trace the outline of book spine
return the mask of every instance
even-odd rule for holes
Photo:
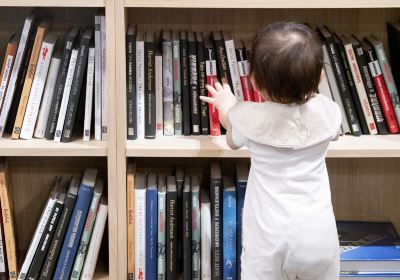
[[[101,129],[102,123],[101,116],[102,118],[102,65],[101,42],[101,26],[100,28],[101,22],[100,15],[95,15],[95,22],[94,26],[95,30],[94,32],[95,40],[95,91],[94,95],[95,99],[94,103],[95,115],[95,139],[99,141],[102,140],[102,133]]]
[[[200,135],[200,124],[199,103],[198,80],[198,76],[196,43],[195,41],[188,41],[188,49],[189,71],[189,77],[191,108],[191,124],[192,122],[191,133],[194,135]]]
[[[345,45],[345,49],[350,68],[353,79],[355,85],[356,91],[362,110],[363,115],[365,119],[369,133],[370,134],[374,135],[378,133],[372,112],[371,107],[369,103],[360,71],[355,55],[353,46],[350,44]]]
[[[5,280],[9,279],[8,278],[8,275],[6,257],[6,251],[5,246],[4,231],[2,215],[0,213],[0,279]]]
[[[211,263],[212,267],[211,276],[212,279],[222,279],[222,227],[221,223],[222,215],[222,180],[211,180],[211,217],[212,221],[211,225],[212,255],[212,261]]]
[[[127,140],[133,140],[137,138],[137,129],[136,116],[137,118],[136,109],[136,64],[136,44],[134,35],[126,35],[126,48],[127,52],[126,63],[126,77],[127,99]]]
[[[250,73],[249,64],[247,60],[246,58],[245,60],[245,49],[241,48],[237,48],[236,51],[237,60],[240,79],[243,95],[243,100],[246,101],[254,101],[254,95],[252,86],[250,80]]]
[[[73,211],[71,220],[68,226],[64,241],[59,258],[56,270],[54,275],[54,279],[62,280],[69,279],[72,268],[73,262],[75,258],[78,247],[79,240],[80,240],[85,222],[85,217],[87,217],[88,212],[90,204],[93,194],[93,187],[89,187],[81,184],[79,189],[75,206]]]
[[[237,229],[236,212],[236,191],[227,191],[225,190],[223,194],[223,279],[229,280],[236,279],[236,268],[237,264],[236,259],[237,259],[236,252],[236,233]]]
[[[180,52],[180,40],[174,40],[172,44],[173,44],[173,86],[174,108],[174,131],[175,135],[183,135],[182,122],[182,103],[181,80],[181,75]]]
[[[180,42],[181,51],[180,49],[181,59],[181,81],[182,99],[182,103],[183,125],[183,133],[187,136],[191,134],[190,111],[190,106],[189,75],[188,52],[188,42],[186,38]]]
[[[244,96],[241,84],[241,81],[236,54],[235,45],[234,47],[234,42],[231,38],[231,40],[226,40],[225,43],[227,58],[229,66],[230,73],[232,86],[232,90],[238,100],[242,101],[244,100]]]
[[[167,279],[177,279],[178,275],[177,266],[177,218],[178,220],[177,213],[177,192],[167,192],[166,198],[167,198],[166,202],[167,210],[167,222],[166,231],[167,235],[166,242],[166,251],[167,271],[166,276],[167,274]]]
[[[166,280],[166,227],[165,229],[166,223],[166,192],[162,191],[163,192],[159,191],[158,194],[158,251],[157,280]]]
[[[145,272],[146,252],[145,243],[146,245],[146,190],[135,190],[135,277],[134,279],[138,280],[142,280],[146,278]]]
[[[1,108],[3,103],[4,97],[7,87],[10,78],[10,74],[12,70],[15,55],[7,55],[7,56],[4,62],[3,67],[2,77],[0,85],[0,110]]]
[[[127,195],[126,193],[127,200],[127,263],[128,275],[127,280],[134,280],[135,270],[135,242],[135,222],[134,224],[135,215],[134,186],[134,173],[127,173]]]
[[[155,90],[155,47],[154,42],[145,42],[145,139],[154,139],[156,132],[156,106],[155,101],[156,103]]]
[[[93,231],[90,243],[82,272],[81,280],[89,280],[93,279],[95,269],[97,261],[101,243],[103,236],[105,228],[107,218],[108,206],[105,204],[100,204],[93,230]]]
[[[137,139],[144,139],[145,131],[145,100],[144,102],[145,95],[144,72],[144,42],[142,41],[137,41],[136,44],[136,88],[137,98],[136,102],[137,106]]]
[[[198,191],[192,191],[192,219],[191,223],[192,231],[192,279],[197,280],[201,280],[201,247],[200,249],[201,243],[201,227],[200,204],[200,195]]]
[[[162,56],[160,55],[156,55],[155,58],[155,80],[156,102],[156,136],[162,136],[163,134],[163,98],[162,77]]]
[[[88,60],[87,72],[86,81],[86,85],[85,108],[84,126],[83,137],[83,141],[90,141],[91,131],[92,108],[93,106],[93,88],[94,76],[95,52],[95,48],[91,48],[89,49]]]
[[[215,85],[215,81],[217,81],[217,66],[216,61],[213,57],[213,50],[206,50],[209,52],[209,56],[206,62],[206,66],[207,84],[211,85],[213,88]],[[217,136],[221,135],[221,133],[219,117],[217,108],[213,105],[212,104],[208,104],[209,108],[209,115],[210,131],[210,135],[213,136]],[[211,93],[209,91],[207,96],[212,97]]]
[[[241,182],[237,181],[236,184],[237,206],[236,210],[237,220],[237,240],[236,238],[237,244],[237,279],[240,280],[241,278],[241,259],[243,243],[243,215],[244,201],[246,192],[247,182]]]
[[[147,190],[146,193],[146,279],[157,279],[157,240],[157,215],[158,217],[157,208],[157,190],[156,189],[152,190]]]
[[[191,210],[192,206],[191,199],[191,192],[189,191],[187,192],[183,192],[182,202],[183,204],[182,214],[183,218],[183,270],[184,280],[188,279],[192,279],[192,227],[191,222],[192,218],[191,216],[192,212]]]
[[[101,41],[101,140],[107,140],[108,124],[107,126],[108,119],[107,114],[108,116],[107,99],[107,84],[106,73],[107,69],[106,67],[107,63],[106,52],[106,19],[104,14],[100,18]]]
[[[211,218],[210,203],[203,203],[202,201],[201,206],[201,279],[206,280],[211,280],[211,248],[212,244],[211,237]]]
[[[169,136],[174,135],[174,116],[173,93],[173,72],[172,41],[165,41],[162,43],[163,53],[163,58],[162,56],[163,62],[163,110],[164,130],[164,134]]]
[[[214,40],[215,49],[218,68],[219,77],[220,79],[225,78],[228,82],[230,86],[231,90],[233,88],[231,79],[229,66],[227,56],[225,44],[223,39],[217,39],[219,40]]]
[[[27,101],[26,109],[21,127],[20,134],[20,138],[25,139],[32,139],[38,115],[39,109],[42,99],[43,92],[45,87],[47,76],[54,47],[54,44],[43,42],[42,45],[39,58],[38,60],[34,77],[28,100]]]
[[[199,96],[208,96],[208,92],[205,86],[207,82],[206,62],[204,42],[202,41],[197,43],[198,73],[198,86]],[[200,100],[200,119],[201,135],[210,135],[209,116],[208,107],[208,103]]]

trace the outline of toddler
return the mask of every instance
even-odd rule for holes
[[[323,66],[323,52],[321,44],[315,33],[303,24],[280,22],[270,25],[258,32],[253,43],[250,74],[253,87],[267,100],[263,103],[237,102],[228,84],[224,81],[214,87],[206,85],[212,97],[199,97],[204,101],[211,103],[219,110],[221,124],[227,129],[226,138],[228,144],[233,150],[246,145],[251,154],[251,166],[243,214],[243,227],[242,280],[332,280],[339,279],[339,245],[335,219],[332,207],[329,180],[325,160],[326,151],[330,141],[337,138],[341,123],[341,115],[339,106],[321,94],[317,94]]]

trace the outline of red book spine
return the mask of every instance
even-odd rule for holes
[[[250,81],[248,64],[247,61],[238,61],[238,65],[241,83],[244,97],[244,101],[254,101],[254,98],[253,89]]]
[[[388,128],[389,132],[394,134],[399,132],[399,128],[394,111],[386,85],[379,65],[378,61],[372,61],[374,62],[369,62],[369,66],[373,79],[378,95],[379,100],[381,104],[383,112]]]
[[[210,131],[210,135],[213,136],[217,136],[221,135],[221,131],[219,117],[218,111],[213,105],[209,104],[208,103],[209,109],[209,115]],[[214,60],[207,60],[206,63],[206,70],[207,84],[208,84],[214,87],[215,83],[217,80],[217,74],[216,61]],[[210,97],[212,96],[210,92],[208,90],[208,96]]]

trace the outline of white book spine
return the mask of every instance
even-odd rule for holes
[[[137,139],[144,139],[144,124],[145,120],[144,101],[144,42],[139,40],[136,44],[136,76],[137,108]]]
[[[90,139],[92,110],[93,96],[93,87],[94,75],[95,53],[95,48],[90,48],[89,51],[88,59],[87,76],[86,82],[85,113],[84,123],[83,140],[85,141],[89,141]]]
[[[50,198],[47,202],[46,206],[41,217],[37,227],[27,253],[21,269],[19,275],[18,280],[22,280],[26,279],[26,277],[38,246],[46,225],[49,218],[56,202],[58,200],[55,198]]]
[[[102,106],[101,101],[101,92],[102,84],[101,86],[102,78],[101,69],[102,65],[101,58],[101,39],[100,20],[100,16],[96,14],[95,19],[95,94],[94,92],[95,104],[94,108],[95,110],[95,140],[101,140],[101,110]]]
[[[102,135],[101,133],[102,140],[107,140],[107,119],[108,121],[107,114],[107,98],[106,75],[106,19],[104,15],[102,15],[101,18],[101,63],[102,61],[101,68],[101,77],[102,81],[101,86],[101,128]]]
[[[162,55],[155,56],[155,79],[156,87],[155,85],[156,97],[156,136],[162,136],[163,134],[163,98],[162,77],[162,57]]]
[[[135,190],[135,276],[134,278],[138,280],[141,279],[145,279],[145,272],[146,250],[146,190]]]
[[[71,56],[68,70],[64,89],[61,104],[58,118],[55,132],[54,141],[56,142],[60,142],[61,140],[64,123],[67,109],[68,105],[69,98],[74,75],[77,58],[79,50],[78,49],[74,49],[71,54]]]
[[[48,72],[53,50],[54,48],[54,44],[50,44],[44,41],[42,44],[40,53],[36,68],[34,77],[25,113],[20,135],[20,139],[32,139],[38,114],[41,101],[46,82]]]
[[[3,247],[3,243],[4,237],[2,234],[2,229],[3,225],[1,223],[0,225],[0,272],[4,273],[5,271],[6,273],[6,265],[5,261],[6,255],[5,247]]]
[[[372,111],[365,89],[362,79],[358,64],[355,55],[354,50],[352,44],[346,44],[345,47],[347,57],[349,61],[351,71],[356,87],[358,95],[366,122],[368,127],[369,133],[373,135],[378,134],[377,128],[373,116]]]
[[[6,59],[6,62],[4,70],[2,79],[0,85],[0,108],[1,108],[4,98],[4,94],[6,90],[8,82],[8,80],[11,70],[14,58],[14,56],[8,55]]]
[[[24,24],[23,31],[22,31],[17,51],[13,67],[11,74],[10,79],[4,99],[4,103],[0,115],[0,137],[2,137],[8,116],[9,110],[10,110],[13,97],[22,62],[30,29],[33,21],[27,19]]]
[[[211,216],[210,203],[201,203],[201,217],[200,221],[201,225],[201,279],[211,279]]]
[[[103,235],[107,218],[108,207],[105,203],[100,203],[95,222],[93,229],[89,246],[86,258],[84,264],[82,272],[81,280],[85,279],[90,280],[93,278],[96,265]]]
[[[225,45],[226,49],[228,62],[230,70],[231,77],[233,89],[232,90],[236,97],[239,101],[244,101],[244,97],[240,79],[240,77],[238,65],[235,48],[233,40],[227,40],[226,42],[225,40]]]
[[[51,60],[48,74],[44,91],[40,108],[37,122],[34,134],[34,137],[39,138],[45,138],[45,132],[49,115],[54,90],[58,72],[61,63],[61,59],[53,57]]]

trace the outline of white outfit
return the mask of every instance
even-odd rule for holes
[[[339,245],[335,219],[332,207],[328,175],[325,160],[326,151],[330,141],[336,139],[340,130],[341,120],[341,113],[338,105],[320,94],[301,105],[287,105],[271,102],[258,103],[240,102],[229,110],[229,118],[232,125],[232,140],[237,147],[247,146],[251,154],[251,166],[246,193],[243,216],[243,235],[242,280],[296,280],[332,280],[339,279]]]

